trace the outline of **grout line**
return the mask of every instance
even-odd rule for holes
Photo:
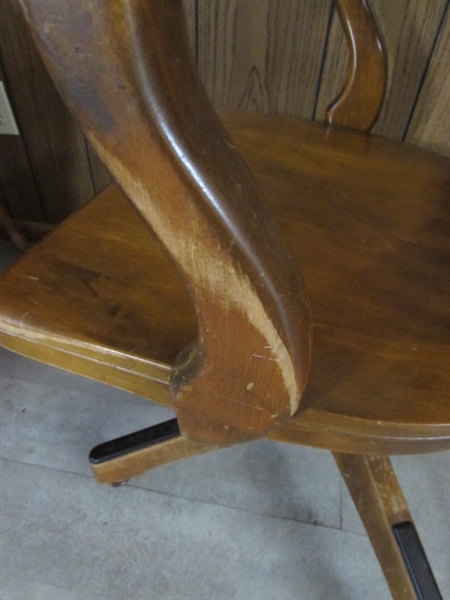
[[[357,532],[347,531],[335,526],[315,521],[305,521],[300,519],[267,513],[258,512],[236,506],[207,501],[201,499],[182,496],[159,490],[145,487],[141,485],[129,482],[124,488],[130,488],[139,490],[187,502],[196,503],[229,510],[233,510],[252,515],[285,521],[290,521],[314,527],[320,527],[339,532],[350,533],[364,538],[368,535]],[[82,473],[49,467],[49,466],[30,463],[2,456],[0,460],[12,463],[53,472],[91,480],[95,483],[95,476],[87,475]],[[116,491],[120,494],[120,487]],[[99,487],[108,487],[106,484]]]

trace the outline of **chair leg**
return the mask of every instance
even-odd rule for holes
[[[200,443],[191,441],[181,436],[176,419],[172,420],[132,433],[97,446],[91,452],[89,456],[92,471],[98,482],[116,485],[124,481],[142,474],[151,469],[165,464],[208,452],[217,450],[224,447]]]
[[[333,453],[334,457],[359,513],[385,576],[394,600],[442,600],[440,593],[417,534],[406,502],[388,456],[368,456],[338,453]]]

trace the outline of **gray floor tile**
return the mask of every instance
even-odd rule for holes
[[[383,578],[368,541],[364,536],[278,518],[264,516],[179,498],[132,487],[117,489],[99,487],[89,478],[10,461],[3,461],[2,508],[2,566],[1,587],[3,600],[17,597],[17,580],[21,581],[21,589],[33,589],[33,582],[38,582],[41,590],[67,590],[59,600],[76,598],[83,600],[98,598],[118,599],[235,599],[256,600],[311,599],[358,600],[362,598],[381,600],[389,597]],[[24,596],[21,600],[36,600]]]
[[[0,596],[1,600],[76,600],[80,599],[76,592],[70,591],[59,587],[51,586],[38,582],[25,579],[22,577],[15,578],[6,575],[0,579],[4,582],[0,589]]]
[[[171,418],[173,414],[168,410],[126,393],[28,360],[0,348],[0,367],[4,375],[1,380],[2,409],[0,448],[2,457],[70,472],[89,475],[87,456],[91,447],[113,437]],[[271,442],[263,440],[165,466],[133,481],[133,485],[191,499],[195,499],[254,512],[340,527],[339,474],[330,454],[324,451]]]

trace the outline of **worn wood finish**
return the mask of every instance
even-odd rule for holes
[[[450,171],[448,160],[401,144],[346,131],[330,131],[313,124],[289,118],[231,114],[223,117],[234,141],[250,165],[286,232],[291,247],[307,279],[315,317],[314,350],[309,384],[299,411],[274,437],[281,440],[349,452],[404,453],[442,449],[449,446],[449,414],[445,348],[449,346],[447,289],[448,197]],[[3,315],[4,344],[18,351],[99,379],[171,406],[168,390],[169,366],[183,347],[197,335],[196,319],[188,297],[169,262],[116,187],[112,187],[62,226],[3,280],[3,291],[9,298],[9,315]],[[37,301],[30,310],[28,297]]]
[[[96,152],[88,142],[86,142],[93,186],[95,193],[99,193],[101,191],[109,184],[113,181],[113,179],[110,173]],[[184,0],[183,2],[189,39],[191,50],[195,55],[196,47],[196,0]]]
[[[309,311],[303,284],[279,231],[256,186],[209,104],[190,59],[182,2],[172,2],[134,0],[111,6],[109,2],[92,4],[78,1],[62,5],[30,1],[24,3],[48,68],[64,96],[77,113],[92,143],[147,222],[152,226],[180,270],[196,306],[199,324],[199,338],[180,354],[172,371],[171,382],[180,428],[188,438],[210,443],[229,443],[255,438],[278,429],[297,409],[309,370]],[[111,30],[117,42],[111,45]]]
[[[417,596],[412,585],[402,556],[392,530],[393,525],[412,520],[407,505],[391,464],[389,457],[373,457],[334,453],[334,457],[366,529],[375,552],[382,568],[394,600],[417,600]]]
[[[349,61],[346,80],[344,87],[336,99],[326,110],[325,121],[328,125],[351,128],[361,131],[369,131],[375,122],[381,109],[385,95],[387,83],[387,58],[383,40],[375,22],[367,0],[337,0],[336,4],[341,22],[347,41],[349,52]]]

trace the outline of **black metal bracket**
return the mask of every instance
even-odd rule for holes
[[[443,600],[438,587],[433,573],[413,522],[404,522],[393,526],[394,535],[400,549],[418,600]]]
[[[93,448],[89,455],[90,463],[96,465],[134,452],[163,442],[172,439],[181,435],[177,420],[176,418],[144,429],[143,429],[109,441],[101,444]]]

